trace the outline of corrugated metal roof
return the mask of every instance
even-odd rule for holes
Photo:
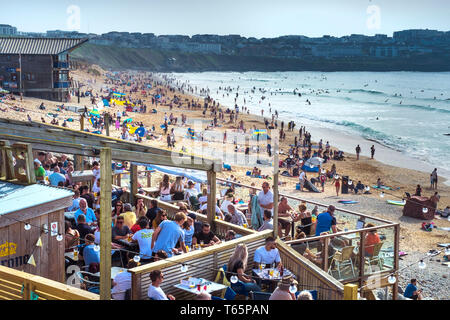
[[[36,55],[40,54],[47,55],[56,55],[71,50],[88,41],[88,39],[80,39],[58,38],[30,38],[8,37],[0,37],[0,54],[27,54]]]
[[[73,192],[65,189],[48,186],[42,184],[24,185],[18,185],[1,181],[0,182],[0,216],[9,213],[14,212],[64,198],[72,196]]]

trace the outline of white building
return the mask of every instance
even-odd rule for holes
[[[17,35],[17,28],[10,25],[0,24],[0,35],[4,36],[7,35]]]

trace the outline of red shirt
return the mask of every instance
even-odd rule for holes
[[[131,228],[131,231],[133,234],[140,230],[141,230],[141,228],[138,224],[134,224]]]

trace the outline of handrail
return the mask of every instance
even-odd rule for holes
[[[285,243],[289,245],[296,244],[324,239],[326,238],[330,238],[349,234],[364,232],[368,232],[380,229],[386,229],[384,228],[394,227],[400,223],[391,223],[389,224],[366,228],[359,229],[355,230],[343,231],[320,236],[308,237],[307,238],[285,241]]]
[[[187,253],[177,256],[147,264],[127,270],[134,275],[145,273],[151,270],[157,269],[161,269],[165,268],[191,260],[215,253],[216,252],[220,252],[234,247],[238,244],[247,241],[251,241],[266,238],[273,234],[272,230],[266,230],[258,233],[245,236],[232,240],[220,243],[220,244],[209,247],[199,250],[191,251]]]
[[[7,281],[16,285],[21,286],[23,285],[24,291],[23,290],[25,300],[29,300],[30,290],[31,290],[40,294],[42,291],[42,295],[48,297],[52,297],[56,299],[75,300],[98,300],[100,299],[99,295],[71,286],[39,276],[34,275],[10,268],[4,266],[0,266],[0,281]],[[11,287],[12,290],[10,294],[15,290]]]
[[[354,215],[386,223],[393,223],[390,221],[379,218],[371,216],[357,212],[349,210],[336,207],[336,210]],[[299,201],[304,201],[304,202],[316,205],[323,207],[328,207],[329,205],[310,200],[303,199],[301,198],[286,194],[279,193],[279,197],[284,197]],[[261,188],[257,188],[255,187],[226,180],[221,178],[217,178],[217,180],[227,183],[229,183],[243,187],[252,189],[257,190],[262,190]]]

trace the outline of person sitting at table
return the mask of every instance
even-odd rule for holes
[[[309,291],[305,290],[304,290],[300,292],[297,298],[297,300],[313,300],[313,296],[312,295]]]
[[[258,231],[269,230],[273,230],[273,225],[272,212],[269,210],[264,210],[263,220],[263,224],[261,226],[258,230]]]
[[[185,189],[185,199],[183,200],[189,201],[190,197],[196,197],[197,199],[198,193],[198,192],[195,187],[195,182],[191,180],[189,180],[188,183],[188,188]]]
[[[153,221],[156,217],[158,212],[161,210],[158,206],[158,201],[154,199],[150,201],[150,207],[147,211],[145,215],[149,220],[149,224],[152,225],[153,225]]]
[[[119,241],[121,240],[127,240],[130,234],[131,235],[132,234],[130,230],[127,225],[124,224],[124,217],[122,216],[118,216],[120,217],[117,217],[115,226],[112,229],[112,241],[120,244],[124,244],[124,242]]]
[[[221,210],[217,204],[215,204],[215,212],[216,216],[223,220],[225,219],[225,215]],[[207,203],[204,203],[197,212],[207,215],[207,211],[208,205]]]
[[[188,212],[188,208],[186,204],[185,203],[180,201],[181,202],[177,202],[177,205],[179,209],[179,211],[185,213],[186,215],[190,212]]]
[[[261,291],[261,288],[257,285],[255,280],[245,274],[245,270],[247,269],[248,255],[248,250],[246,244],[238,244],[235,249],[234,253],[230,258],[227,265],[227,269],[226,276],[229,282],[231,280],[231,276],[235,275],[239,278],[237,283],[231,283],[231,287],[236,293],[241,294],[248,296],[250,291]]]
[[[200,243],[202,247],[208,247],[216,244],[220,244],[221,240],[210,230],[210,226],[209,223],[204,222],[202,227],[202,231],[198,233],[194,234],[193,238],[192,239],[192,245],[195,246]]]
[[[79,260],[84,261],[84,265],[88,267],[88,271],[92,273],[95,273],[99,271],[100,255],[100,250],[96,251],[95,248],[95,238],[94,234],[90,233],[91,234],[87,234],[85,238],[84,237],[85,244],[84,248],[79,252]]]
[[[169,258],[168,257],[167,253],[163,250],[160,250],[156,252],[152,258],[152,261],[150,262],[154,262],[162,260]]]
[[[117,201],[112,212],[112,217],[113,221],[121,214],[125,212],[124,210],[122,201],[118,200],[120,201]]]
[[[279,201],[278,210],[278,217],[280,236],[281,237],[283,236],[282,232],[284,229],[284,237],[288,236],[291,230],[291,213],[293,210],[288,203],[287,199],[286,197],[282,197],[280,203]]]
[[[84,242],[84,239],[87,234],[92,233],[92,229],[86,222],[86,218],[84,214],[79,214],[77,218],[77,225],[75,228],[78,232],[81,242]]]
[[[159,186],[160,201],[170,201],[172,200],[171,195],[171,188],[169,178],[170,177],[166,174],[164,174],[163,179],[160,183]]]
[[[85,222],[89,225],[95,224],[97,220],[94,212],[93,209],[89,208],[87,202],[84,198],[81,198],[79,204],[79,209],[74,213],[74,217],[77,222],[78,220],[78,216],[82,213],[85,217]]]
[[[125,212],[120,214],[120,216],[124,217],[124,224],[130,228],[136,223],[137,217],[136,219],[136,214],[132,211],[132,207],[131,204],[127,203],[125,203],[124,206],[124,210]]]
[[[299,211],[298,215],[295,216],[294,221],[295,222],[301,221],[301,225],[297,227],[299,229],[307,235],[311,235],[312,219],[311,213],[308,210],[307,212],[307,208],[304,204],[300,204],[302,205],[299,205]]]
[[[184,241],[186,246],[191,247],[192,245],[192,239],[195,232],[194,221],[188,214],[187,219],[182,226],[182,227],[184,234]]]
[[[156,229],[152,237],[152,252],[154,253],[160,250],[164,250],[170,258],[173,253],[178,254],[179,252],[175,247],[179,240],[183,252],[186,252],[186,248],[184,242],[184,234],[181,228],[183,224],[187,219],[186,215],[182,212],[177,212],[174,218],[174,221],[168,220],[162,221]]]
[[[72,252],[74,246],[78,246],[80,243],[80,234],[78,230],[70,228],[72,227],[71,222],[67,221],[65,221],[65,252]]]
[[[227,206],[228,212],[232,217],[231,221],[229,222],[240,226],[244,226],[244,224],[247,224],[247,220],[244,214],[236,208],[234,204],[230,204]]]
[[[373,230],[368,232],[367,233],[364,240],[365,250],[365,256],[368,257],[372,257],[374,252],[374,245],[380,243],[381,241],[379,236],[377,232],[377,230]],[[365,227],[366,228],[371,228],[376,226],[372,223],[368,223]]]
[[[137,198],[136,201],[135,208],[134,206],[133,210],[135,213],[136,217],[138,217],[145,216],[147,212],[147,208],[144,203],[144,199],[140,198]]]
[[[279,281],[277,288],[274,290],[269,299],[270,300],[296,300],[295,293],[291,293],[290,291],[290,287],[293,283],[295,286],[298,282],[291,276],[293,275],[287,275],[282,277],[281,281]]]
[[[212,300],[211,296],[212,295],[207,292],[202,292],[198,294],[197,295],[195,299],[196,300]]]
[[[275,239],[272,237],[268,237],[265,241],[265,245],[260,247],[255,250],[254,257],[255,269],[259,269],[262,264],[263,268],[272,267],[273,264],[276,264],[277,268],[280,269],[282,265],[280,255],[276,245]]]
[[[140,224],[139,224],[141,220],[143,220],[144,217],[147,222],[148,222],[148,218],[144,216],[140,216],[142,217],[139,217],[135,224],[131,227],[130,231],[134,234],[138,231],[141,230]]]
[[[236,237],[236,232],[233,230],[228,230],[226,233],[225,237],[225,241],[230,241],[235,239]]]
[[[163,282],[164,276],[164,275],[161,270],[153,270],[150,274],[149,276],[151,280],[151,283],[148,289],[148,297],[152,300],[175,300],[175,296],[168,294],[167,296],[164,292],[160,287],[161,283]]]
[[[144,215],[139,221],[140,230],[135,233],[132,238],[132,241],[137,242],[139,246],[141,262],[143,264],[148,263],[152,261],[152,256],[151,241],[154,230],[152,229],[148,229],[149,221]]]
[[[156,229],[160,224],[163,221],[167,220],[167,214],[165,210],[161,209],[157,212],[157,214],[154,220],[153,219],[152,228],[153,230],[157,230]]]
[[[72,212],[78,210],[79,208],[80,194],[79,190],[74,190],[73,200],[72,201],[72,205],[68,208],[67,209],[68,212]]]
[[[117,274],[114,278],[112,283],[113,287],[111,291],[111,297],[115,300],[125,300],[125,295],[126,291],[131,289],[131,285],[132,277],[131,273],[127,271],[125,271]],[[131,269],[141,265],[141,263],[139,262],[135,262],[133,259],[129,259],[127,265],[127,269]]]
[[[224,214],[228,214],[228,205],[233,204],[233,198],[234,198],[232,194],[227,194],[225,197],[225,198],[220,207],[220,211],[224,213]]]
[[[315,227],[315,235],[318,236],[324,232],[328,232],[332,231],[332,233],[336,233],[342,231],[342,230],[336,227],[338,223],[335,216],[334,217],[335,207],[332,205],[330,205],[325,212],[318,214]],[[347,241],[340,237],[334,237],[332,240],[333,244],[339,247],[343,247],[347,245]]]

